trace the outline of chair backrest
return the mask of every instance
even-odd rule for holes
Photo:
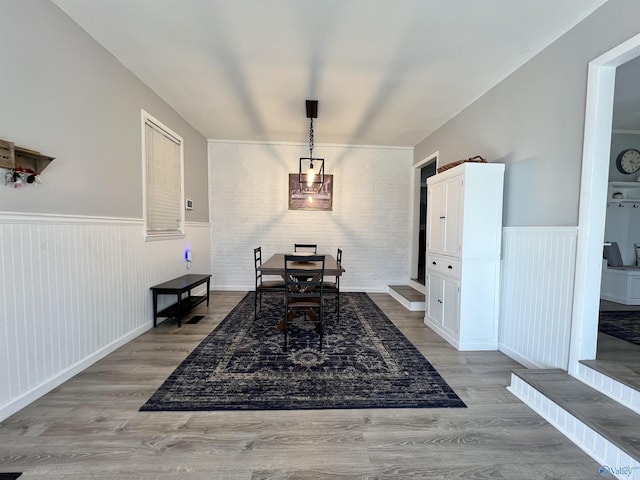
[[[297,243],[295,244],[294,245],[294,252],[297,252],[301,250],[306,251],[313,251],[314,254],[317,254],[317,244],[305,244]]]
[[[338,267],[341,267],[342,255],[342,251],[339,247],[337,250],[336,260],[337,260]],[[336,286],[339,286],[340,279],[340,275],[336,275],[335,280]]]
[[[292,255],[285,255],[285,272],[286,294],[285,296],[287,305],[291,301],[316,301],[321,302],[323,295],[323,281],[325,266],[325,255],[310,255],[306,257],[304,264],[299,263],[300,258]]]
[[[261,283],[262,279],[262,272],[257,269],[261,266],[262,262],[261,251],[261,247],[256,247],[258,248],[254,248],[254,262],[256,282],[256,287]]]

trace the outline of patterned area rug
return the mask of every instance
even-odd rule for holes
[[[599,331],[607,334],[635,344],[640,345],[640,311],[601,311],[599,318]]]
[[[283,353],[283,334],[275,328],[284,315],[283,298],[277,294],[263,294],[263,308],[257,320],[253,320],[253,292],[250,292],[178,367],[140,410],[147,411],[340,409],[355,408],[438,408],[466,407],[434,368],[392,323],[365,293],[341,293],[341,318],[337,324],[331,299],[325,317],[325,331],[322,350],[318,350],[318,336],[312,323],[299,314],[289,331],[289,349]]]

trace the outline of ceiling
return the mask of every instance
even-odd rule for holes
[[[308,142],[309,124],[305,111],[305,99],[316,99],[320,102],[314,126],[316,143],[402,146],[413,147],[606,1],[596,0],[53,0],[58,6],[208,139]]]

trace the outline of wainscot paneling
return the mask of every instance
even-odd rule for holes
[[[504,227],[503,232],[503,250],[499,342],[501,351],[528,367],[567,369],[568,361],[575,266],[577,227]]]
[[[143,241],[143,220],[131,219],[16,214],[9,212],[0,212],[0,349],[0,420],[5,418],[152,326],[151,286],[187,272],[184,257],[185,247],[193,251],[192,273],[209,273],[210,228],[208,224],[188,224],[185,238],[150,242]]]

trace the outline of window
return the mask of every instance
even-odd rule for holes
[[[160,238],[169,236],[184,235],[183,182],[183,139],[143,110],[142,119],[144,139],[143,144],[143,170],[144,186],[143,191],[144,205],[145,233],[147,239]]]

